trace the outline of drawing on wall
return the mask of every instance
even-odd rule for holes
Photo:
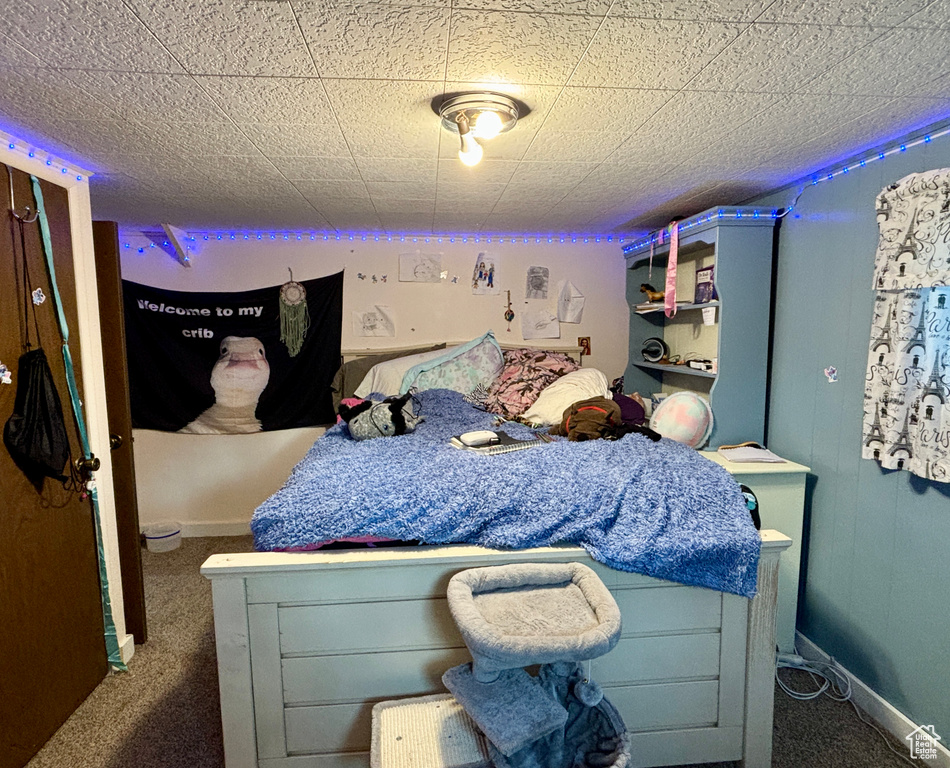
[[[355,336],[366,337],[395,337],[395,321],[390,307],[386,306],[376,305],[371,311],[353,311],[353,332]]]
[[[441,281],[442,265],[442,253],[424,253],[417,252],[400,254],[399,259],[399,282],[418,282],[437,283]]]
[[[478,254],[473,271],[472,290],[473,295],[496,295],[500,293],[497,281],[497,257],[493,254],[483,252]]]
[[[585,298],[575,286],[570,281],[566,281],[560,291],[558,299],[558,321],[568,323],[580,323],[582,318],[585,302]]]
[[[550,338],[560,338],[560,326],[557,318],[548,309],[527,309],[522,314],[522,337],[526,340]]]
[[[549,277],[549,267],[531,266],[527,270],[525,299],[547,299],[548,295]]]

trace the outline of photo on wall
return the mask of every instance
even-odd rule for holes
[[[299,282],[305,290],[309,323],[295,356],[281,338],[280,285],[243,292],[175,292],[123,280],[123,298],[133,427],[191,434],[243,434],[334,423],[330,385],[339,365],[342,323],[343,271],[330,276]]]

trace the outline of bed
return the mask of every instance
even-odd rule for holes
[[[437,438],[427,447],[414,435],[366,441],[390,452],[384,460],[404,475],[400,454],[413,453],[438,477],[421,485],[422,496],[402,500],[403,491],[379,502],[364,488],[351,487],[358,476],[339,469],[345,425],[320,438],[280,491],[254,515],[256,541],[288,549],[356,533],[351,514],[334,515],[344,496],[366,499],[366,532],[386,538],[409,538],[406,533],[420,533],[425,546],[313,552],[276,551],[213,556],[201,568],[212,584],[227,768],[325,768],[369,765],[370,711],[376,701],[441,692],[441,673],[469,658],[445,603],[445,587],[452,574],[471,567],[516,562],[583,562],[593,567],[620,603],[624,621],[623,635],[615,651],[593,662],[592,672],[631,728],[633,765],[653,766],[737,760],[748,766],[770,766],[776,594],[779,555],[791,540],[775,531],[754,532],[756,556],[747,558],[748,531],[738,524],[735,541],[727,534],[685,555],[674,534],[666,535],[691,508],[688,491],[664,492],[662,481],[641,495],[664,494],[655,505],[644,505],[635,488],[611,495],[610,525],[633,525],[603,534],[603,521],[565,528],[564,517],[552,523],[543,516],[558,513],[556,501],[534,504],[515,500],[491,510],[495,493],[488,486],[478,504],[462,509],[465,522],[489,506],[485,521],[457,526],[457,544],[436,501],[465,474],[501,474],[506,463],[528,468],[535,460],[546,474],[558,453],[584,448],[570,460],[577,466],[618,463],[605,457],[606,445],[546,445],[502,457],[467,455],[446,444],[454,424],[439,420],[461,414],[457,394],[439,389],[431,393],[426,431]],[[669,461],[704,479],[695,492],[707,494],[724,471],[682,446],[667,448],[636,433],[617,440],[617,449],[631,451],[619,463],[633,465],[643,453],[655,465]],[[296,514],[310,503],[306,484],[339,473],[341,486],[318,484],[317,498],[340,498],[329,513]],[[515,542],[497,536],[519,512],[529,533]],[[668,509],[661,521],[650,517],[654,507]],[[397,526],[379,511],[396,509]],[[462,462],[463,470],[444,469],[446,462]],[[734,524],[724,517],[715,524],[728,529]],[[431,508],[418,521],[413,511]],[[286,507],[293,523],[280,517]]]

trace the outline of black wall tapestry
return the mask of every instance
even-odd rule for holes
[[[330,385],[340,362],[342,319],[343,271],[333,275],[303,282],[310,323],[301,347],[293,358],[281,338],[280,311],[280,285],[251,291],[211,293],[171,291],[123,281],[124,311],[133,427],[196,434],[237,434],[329,424],[335,422]]]

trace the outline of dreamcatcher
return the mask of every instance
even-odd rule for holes
[[[280,317],[280,339],[286,346],[291,357],[295,357],[300,351],[306,336],[310,321],[305,289],[303,285],[294,281],[292,271],[288,268],[290,275],[290,281],[281,286],[280,291],[279,313]]]
[[[513,320],[516,314],[513,312],[510,297],[510,289],[507,292],[508,303],[507,301],[507,308],[504,314],[504,319],[507,321],[508,325],[507,331],[511,333],[511,329],[510,325]]]

